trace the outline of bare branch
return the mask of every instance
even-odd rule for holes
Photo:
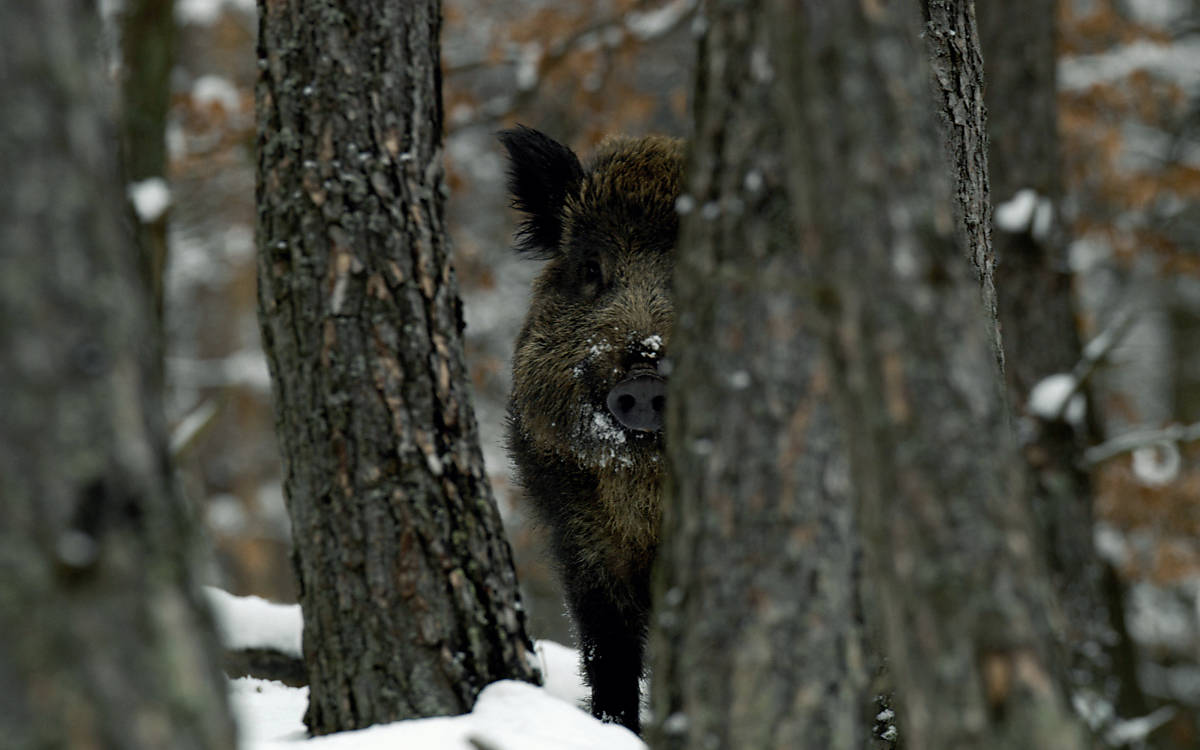
[[[1131,431],[1088,449],[1083,456],[1089,465],[1095,465],[1121,454],[1132,452],[1140,448],[1165,443],[1186,443],[1200,441],[1200,421],[1189,425],[1173,425],[1160,429]]]
[[[1088,381],[1103,363],[1107,362],[1112,350],[1124,339],[1135,317],[1129,309],[1119,312],[1109,326],[1084,346],[1082,356],[1070,373],[1060,373],[1047,376],[1034,386],[1026,400],[1026,407],[1029,412],[1047,421],[1072,421],[1068,409]]]
[[[1108,361],[1109,356],[1118,344],[1122,342],[1132,325],[1134,318],[1133,312],[1126,309],[1119,312],[1106,328],[1090,340],[1083,348],[1082,357],[1072,371],[1073,384],[1071,392],[1062,400],[1058,413],[1055,417],[1056,422],[1062,420],[1071,401],[1083,388],[1100,366]]]
[[[538,84],[574,54],[595,43],[609,33],[632,36],[640,42],[649,42],[665,37],[695,15],[699,0],[674,0],[658,7],[649,0],[642,0],[627,11],[581,27],[550,45],[537,59],[532,85],[518,86],[516,94],[497,97],[479,106],[477,116],[447,124],[447,133],[452,134],[468,127],[504,119],[526,108],[538,95]],[[475,60],[447,68],[445,72],[448,77],[462,74],[487,67],[489,63],[483,60]],[[498,65],[520,66],[527,63],[521,59],[525,51],[516,51]]]

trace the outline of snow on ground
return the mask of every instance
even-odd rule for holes
[[[269,649],[296,656],[301,656],[302,613],[298,604],[287,605],[274,603],[255,596],[236,596],[214,587],[205,586],[204,590],[217,623],[218,632],[225,646],[232,649]]]
[[[302,717],[307,703],[307,688],[291,688],[276,682],[241,678],[231,681],[230,697],[241,732],[240,750],[395,750],[564,750],[644,750],[646,746],[632,733],[620,726],[600,723],[582,710],[542,689],[522,682],[507,680],[490,684],[481,693],[472,712],[461,716],[408,720],[315,738],[306,738]]]
[[[536,649],[546,685],[539,687],[516,681],[500,681],[485,687],[469,715],[411,720],[308,739],[302,718],[307,706],[308,690],[249,677],[230,680],[230,701],[239,726],[241,750],[375,750],[401,748],[408,750],[646,750],[640,739],[623,727],[597,721],[577,706],[587,693],[578,674],[578,657],[574,650],[550,641],[537,641]],[[206,592],[226,646],[237,648],[269,648],[299,655],[302,623],[299,605],[277,605],[256,597],[238,597],[208,586]]]

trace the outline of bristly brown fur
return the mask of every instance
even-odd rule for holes
[[[539,133],[525,129],[501,135],[510,155],[514,204],[527,212],[524,225],[527,238],[537,234],[539,253],[549,260],[534,284],[530,309],[516,346],[509,411],[509,447],[519,480],[542,522],[547,526],[578,630],[595,715],[638,728],[638,689],[649,604],[649,572],[657,544],[664,462],[662,434],[626,430],[608,413],[607,393],[631,373],[656,369],[667,349],[674,320],[670,291],[678,224],[674,206],[682,184],[683,142],[663,137],[605,139],[585,170],[574,174],[575,155]]]

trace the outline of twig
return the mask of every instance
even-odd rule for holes
[[[1094,337],[1083,347],[1081,359],[1077,362],[1071,374],[1073,380],[1071,390],[1062,400],[1054,419],[1062,422],[1067,408],[1071,401],[1082,389],[1103,363],[1107,361],[1112,351],[1124,338],[1133,323],[1134,317],[1132,311],[1126,309],[1117,313],[1115,319],[1102,331]]]
[[[212,424],[220,409],[220,405],[217,400],[209,399],[203,402],[182,419],[170,434],[170,453],[173,458],[177,458],[187,450],[207,427]]]
[[[1072,374],[1079,382],[1084,382],[1091,377],[1101,364],[1107,361],[1109,355],[1116,346],[1121,343],[1131,327],[1135,317],[1133,311],[1129,309],[1124,309],[1117,313],[1114,320],[1102,331],[1090,340],[1083,348],[1082,358],[1076,365]]]
[[[1200,421],[1189,425],[1172,425],[1161,429],[1132,431],[1111,439],[1101,444],[1087,449],[1084,454],[1085,461],[1092,466],[1124,453],[1132,452],[1140,448],[1163,443],[1185,443],[1200,441]]]

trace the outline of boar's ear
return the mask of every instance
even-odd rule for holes
[[[517,250],[549,258],[558,250],[562,232],[562,210],[567,196],[578,188],[583,178],[583,170],[577,156],[568,148],[536,130],[520,125],[497,134],[510,155],[508,186],[512,199],[512,207],[526,214],[517,233]]]

